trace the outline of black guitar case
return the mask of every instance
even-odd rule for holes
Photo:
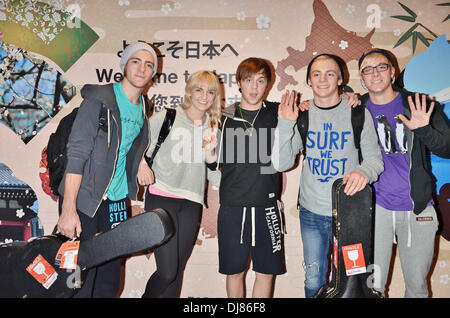
[[[342,182],[342,178],[335,181],[332,188],[332,199],[333,209],[332,213],[333,239],[333,259],[331,267],[332,277],[331,281],[320,288],[314,297],[317,298],[375,298],[382,297],[382,295],[369,286],[373,269],[373,242],[374,210],[372,189],[369,184],[362,190],[351,196],[345,195],[344,190],[345,186]],[[356,249],[357,251],[352,254],[347,251]],[[348,263],[346,268],[345,259]],[[365,264],[364,268],[361,264]],[[355,262],[358,261],[359,265]]]
[[[0,245],[0,298],[22,298],[35,297],[58,298],[72,297],[82,285],[87,275],[89,269],[119,257],[152,249],[167,242],[173,234],[173,223],[166,211],[162,209],[155,209],[127,219],[109,231],[99,234],[88,240],[80,241],[78,254],[77,269],[60,269],[55,263],[55,258],[62,243],[67,242],[67,238],[59,234],[40,237],[28,242],[17,242]],[[44,260],[54,268],[58,277],[47,289],[26,270],[36,259],[40,254]]]

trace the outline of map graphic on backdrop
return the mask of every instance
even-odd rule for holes
[[[300,51],[291,47],[287,47],[288,57],[279,61],[276,67],[276,72],[280,79],[279,83],[277,87],[280,92],[289,84],[294,86],[298,85],[298,81],[295,80],[293,76],[286,73],[286,69],[291,65],[296,72],[307,65],[314,56],[323,53],[327,53],[336,55],[342,58],[345,63],[355,59],[358,60],[365,51],[373,47],[370,40],[375,31],[374,27],[366,36],[362,37],[356,35],[356,33],[345,29],[334,20],[324,3],[320,0],[314,0],[313,4],[314,18],[311,28],[311,33],[305,38],[305,51]]]

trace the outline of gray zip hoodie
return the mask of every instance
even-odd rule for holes
[[[311,107],[309,111],[309,120],[306,147],[306,157],[303,161],[302,172],[300,182],[300,192],[299,203],[308,210],[320,215],[332,216],[332,185],[335,180],[343,177],[350,172],[355,170],[364,174],[371,183],[377,180],[378,176],[384,169],[382,158],[374,125],[369,112],[365,109],[365,119],[360,144],[363,160],[359,165],[358,152],[354,145],[351,121],[351,109],[347,105],[347,100],[343,99],[339,105],[331,109],[318,108],[311,99]],[[297,154],[302,151],[303,147],[300,135],[295,121],[286,120],[279,118],[277,128],[275,132],[275,141],[273,146],[272,159],[275,168],[279,171],[285,171],[293,166]]]
[[[67,146],[67,164],[65,174],[70,173],[82,175],[82,181],[77,198],[77,209],[90,217],[94,216],[106,192],[113,177],[122,133],[120,112],[116,101],[112,83],[107,85],[86,85],[81,89],[81,94],[84,99],[80,106],[70,134]],[[138,187],[136,177],[139,165],[149,144],[149,134],[148,121],[144,119],[144,124],[139,134],[134,141],[127,155],[126,162],[126,167],[128,187],[128,195],[132,201],[136,199]],[[102,105],[107,108],[107,122],[104,129],[99,129],[99,115]],[[58,193],[64,193],[65,175],[59,186]],[[143,109],[146,114],[147,105]]]

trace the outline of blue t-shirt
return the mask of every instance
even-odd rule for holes
[[[114,83],[113,86],[116,99],[119,108],[122,128],[122,133],[114,175],[107,191],[107,195],[109,199],[114,201],[124,199],[128,194],[128,187],[126,171],[125,169],[126,165],[126,157],[131,147],[133,142],[141,130],[144,122],[142,104],[141,99],[139,105],[135,105],[128,99],[123,90],[121,83]]]
[[[402,121],[396,118],[396,114],[404,114],[402,97],[399,93],[390,103],[382,105],[377,105],[369,101],[368,108],[373,118],[376,130],[378,134],[384,165],[384,170],[380,175],[378,181],[373,184],[376,196],[376,203],[389,210],[398,211],[411,211],[414,207],[410,196],[409,169],[408,145],[406,141],[405,127]]]

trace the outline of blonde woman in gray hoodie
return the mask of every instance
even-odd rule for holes
[[[138,174],[138,182],[142,185],[148,185],[145,198],[145,211],[155,208],[164,208],[170,215],[175,227],[174,236],[165,244],[154,250],[157,269],[151,276],[147,284],[143,297],[148,298],[158,297],[169,298],[178,297],[181,285],[182,272],[194,245],[199,227],[204,200],[204,195],[207,170],[207,164],[216,162],[215,146],[217,142],[216,135],[221,116],[221,93],[219,81],[216,75],[209,71],[198,71],[190,76],[186,84],[184,102],[176,108],[176,116],[171,130],[155,157],[151,169],[144,160],[141,162]],[[153,114],[149,121],[151,140],[147,155],[150,156],[155,148],[160,129],[165,118],[166,110]]]

